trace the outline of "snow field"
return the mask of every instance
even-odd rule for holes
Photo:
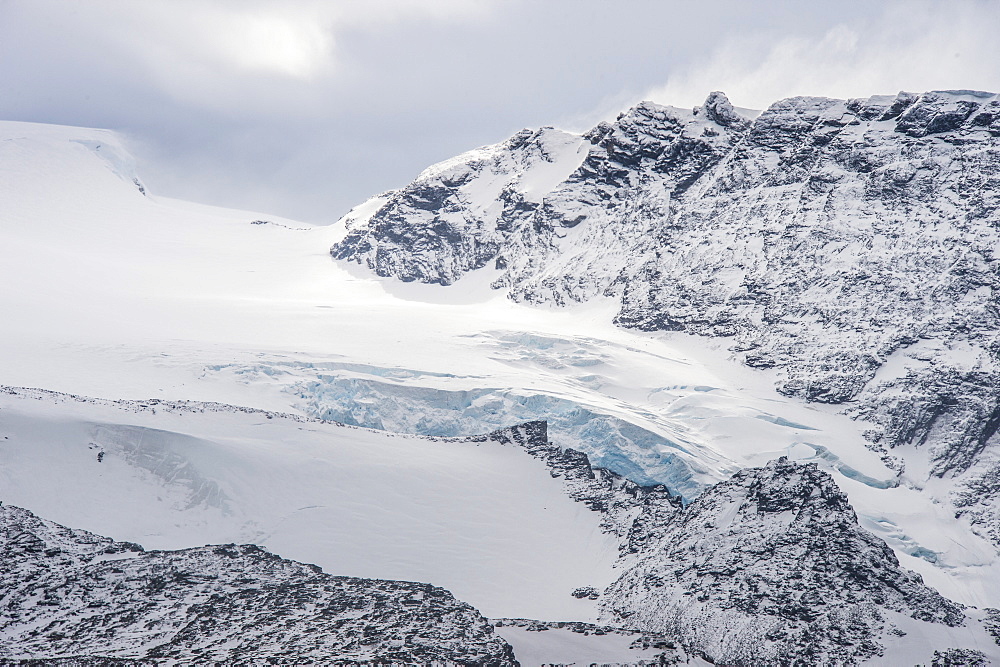
[[[567,309],[522,307],[490,289],[487,269],[445,288],[380,279],[329,260],[328,247],[344,230],[142,195],[119,141],[105,131],[0,122],[0,261],[7,271],[0,287],[0,382],[106,398],[203,400],[353,420],[359,424],[424,434],[472,434],[534,418],[550,418],[555,442],[587,451],[595,462],[645,481],[664,481],[688,496],[738,470],[779,456],[818,461],[848,493],[865,526],[885,538],[902,560],[944,594],[964,603],[1000,606],[996,552],[940,507],[932,493],[893,484],[894,475],[865,444],[861,423],[777,394],[768,375],[736,364],[719,341],[622,330],[610,325],[615,306],[609,299]],[[596,528],[597,515],[563,497],[542,467],[517,450],[471,447],[317,424],[214,413],[210,416],[132,413],[114,407],[2,398],[0,426],[18,445],[3,440],[0,497],[55,521],[153,547],[179,548],[223,541],[256,541],[289,558],[319,563],[330,573],[420,580],[443,586],[489,615],[588,620],[593,609],[568,595],[572,588],[610,581],[613,550]],[[578,151],[569,139],[555,147],[551,173],[571,168]],[[473,401],[445,402],[465,391]],[[101,464],[92,443],[106,449]]]

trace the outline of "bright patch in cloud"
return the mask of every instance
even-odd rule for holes
[[[220,25],[214,42],[209,42],[220,57],[241,69],[282,74],[299,78],[309,78],[332,59],[333,41],[332,36],[322,23],[310,17],[289,17],[271,14],[253,12],[228,16],[224,25]]]

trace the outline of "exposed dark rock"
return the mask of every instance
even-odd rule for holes
[[[45,521],[20,508],[4,506],[0,508],[0,658],[7,661],[31,660],[30,664],[116,665],[124,660],[245,663],[283,661],[348,664],[444,662],[473,665],[516,665],[510,646],[493,633],[492,625],[470,606],[455,599],[448,591],[427,584],[330,576],[315,566],[285,560],[254,545],[223,545],[173,551],[146,551],[136,544],[119,542]]]
[[[943,651],[935,651],[931,663],[931,667],[985,667],[991,663],[981,651],[970,649],[956,649],[954,648]]]
[[[986,615],[985,627],[987,631],[993,638],[996,644],[1000,646],[1000,609],[985,609]]]
[[[881,636],[892,629],[885,611],[902,612],[918,620],[954,626],[964,623],[963,608],[925,586],[918,575],[901,567],[893,551],[878,538],[861,528],[847,498],[830,478],[814,464],[798,464],[782,459],[756,469],[746,469],[709,489],[684,509],[651,517],[658,527],[645,531],[652,536],[623,561],[626,571],[605,593],[601,602],[606,621],[672,636],[690,652],[703,653],[719,664],[752,665],[791,664],[849,664],[882,654]]]

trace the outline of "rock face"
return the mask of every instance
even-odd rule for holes
[[[0,506],[0,657],[7,659],[71,659],[86,664],[95,659],[133,659],[193,662],[263,662],[270,659],[350,664],[363,662],[410,663],[443,662],[482,665],[516,665],[509,644],[493,634],[492,625],[470,606],[455,599],[448,591],[427,584],[330,576],[315,566],[285,560],[253,545],[221,545],[175,551],[144,551],[141,547],[54,524],[15,506]]]
[[[812,464],[797,464],[781,459],[761,468],[744,470],[708,490],[684,510],[647,517],[644,528],[649,538],[630,547],[622,565],[628,569],[603,595],[602,604],[607,623],[628,625],[678,638],[688,650],[703,653],[719,664],[849,664],[882,654],[881,636],[893,629],[884,612],[901,612],[918,620],[953,626],[963,624],[963,609],[922,584],[920,576],[902,568],[891,548],[861,527],[846,497],[827,474]]]
[[[730,339],[732,351],[752,367],[773,369],[781,393],[836,405],[873,425],[866,434],[875,449],[921,447],[917,484],[929,477],[952,477],[956,507],[997,545],[1000,450],[1000,312],[997,294],[1000,278],[1000,102],[996,95],[964,90],[855,99],[797,98],[779,101],[755,118],[741,115],[721,93],[713,93],[700,108],[684,110],[644,103],[578,137],[551,130],[524,131],[507,142],[464,155],[424,172],[412,185],[370,201],[344,218],[349,232],[332,250],[335,257],[363,263],[381,275],[448,285],[468,271],[493,264],[496,286],[516,300],[564,304],[606,294],[621,298],[620,325],[649,330],[675,330]],[[896,450],[890,458],[902,472],[909,456]]]
[[[513,230],[513,220],[536,208],[542,195],[568,175],[578,164],[584,152],[581,137],[550,128],[535,131],[524,130],[505,142],[466,153],[427,169],[412,183],[403,189],[378,198],[348,216],[354,224],[368,223],[352,230],[332,252],[336,258],[364,261],[381,275],[444,285],[451,284],[468,271],[480,268],[495,259],[504,241]],[[377,207],[377,213],[368,219],[363,217],[366,209]]]
[[[638,486],[608,471],[592,467],[586,455],[548,442],[545,422],[533,422],[491,433],[488,438],[521,447],[546,464],[552,476],[562,478],[570,496],[604,515],[604,529],[619,537],[621,576],[603,592],[583,588],[572,593],[580,597],[598,594],[602,622],[612,627],[630,628],[675,642],[682,656],[699,655],[723,665],[760,665],[853,664],[884,655],[886,640],[908,634],[891,619],[894,612],[918,621],[949,627],[966,625],[964,609],[923,584],[920,576],[902,567],[893,551],[879,538],[861,527],[845,493],[814,463],[795,463],[782,458],[763,467],[746,469],[711,487],[686,507],[663,486]]]
[[[549,441],[547,423],[543,421],[535,421],[498,430],[485,437],[500,443],[519,446],[544,463],[552,477],[562,479],[567,494],[576,501],[583,503],[592,510],[603,514],[602,528],[617,537],[630,547],[645,539],[645,532],[636,525],[636,517],[669,516],[682,506],[681,497],[672,495],[664,485],[643,486],[607,469],[592,466],[586,454],[570,448],[563,448]]]

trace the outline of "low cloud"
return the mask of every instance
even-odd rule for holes
[[[242,110],[243,115],[259,110],[297,115],[329,101],[319,92],[335,87],[341,74],[338,44],[340,32],[378,32],[400,23],[427,21],[450,23],[480,20],[488,15],[495,0],[437,0],[431,3],[403,0],[352,1],[286,0],[280,2],[217,0],[172,0],[168,2],[138,2],[122,0],[89,0],[85,4],[58,0],[6,0],[0,7],[0,48],[9,64],[19,64],[38,78],[36,86],[59,86],[61,79],[77,78],[94,80],[99,94],[107,83],[122,84],[196,108]]]
[[[917,92],[938,89],[978,89],[1000,92],[1000,44],[995,35],[1000,22],[1000,2],[922,2],[915,0],[887,4],[880,16],[863,21],[845,21],[816,32],[786,35],[774,41],[763,35],[734,36],[718,46],[708,58],[678,68],[663,85],[648,90],[643,97],[665,104],[690,107],[701,103],[709,90],[724,90],[735,105],[761,110],[774,101],[795,95],[812,95],[843,98],[895,93],[901,90]]]
[[[504,139],[521,128],[551,125],[582,131],[645,98],[678,106],[696,106],[713,90],[725,90],[738,106],[762,107],[784,96],[807,94],[845,97],[937,88],[999,89],[1000,54],[993,33],[1000,20],[1000,4],[992,0],[806,3],[796,0],[690,2],[685,0],[545,0],[172,0],[165,2],[122,0],[0,0],[0,119],[110,128],[125,133],[144,179],[153,193],[227,206],[261,210],[313,221],[331,221],[374,193],[404,185],[429,164],[474,147]]]

